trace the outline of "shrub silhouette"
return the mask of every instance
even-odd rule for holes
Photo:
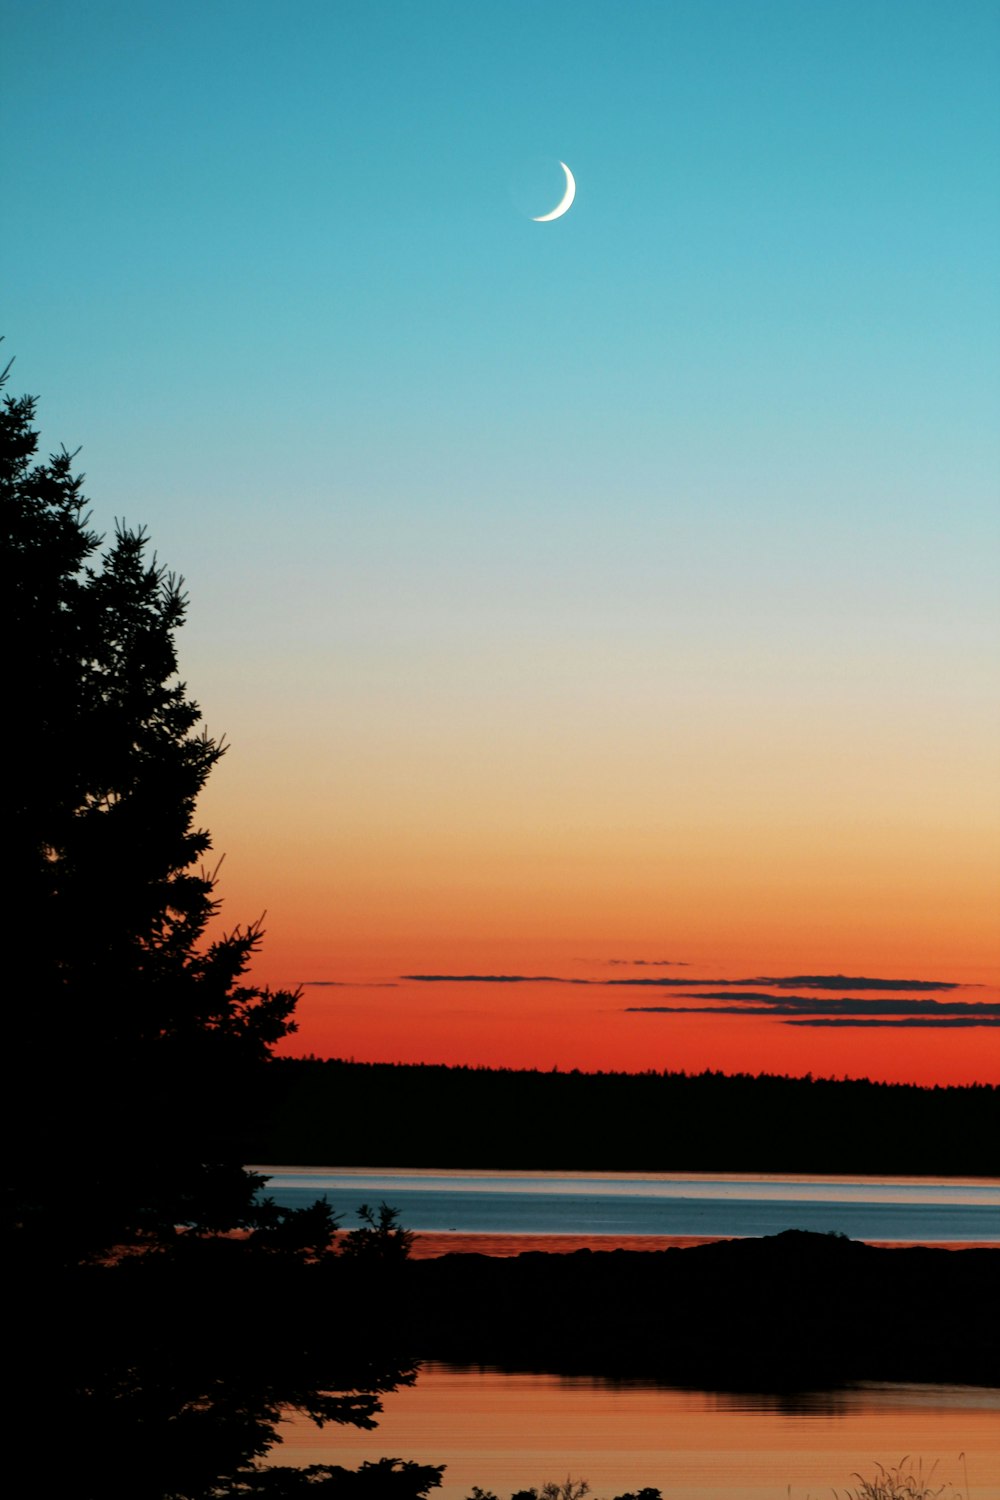
[[[398,1212],[383,1201],[376,1210],[363,1203],[356,1211],[362,1225],[347,1234],[339,1248],[341,1256],[386,1265],[398,1265],[408,1258],[415,1235],[398,1225]]]

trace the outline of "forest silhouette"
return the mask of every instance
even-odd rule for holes
[[[772,1075],[546,1071],[281,1058],[255,1073],[239,1108],[253,1137],[252,1156],[255,1161],[307,1165],[427,1166],[507,1169],[791,1172],[963,1176],[1000,1176],[1000,1089],[992,1085],[934,1087]]]

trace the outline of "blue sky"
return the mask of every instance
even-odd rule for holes
[[[962,483],[961,511],[994,475],[987,420],[996,409],[998,105],[999,13],[996,4],[705,4],[17,4],[10,7],[6,70],[8,340],[23,362],[36,359],[50,412],[62,417],[63,388],[89,387],[94,408],[117,407],[137,445],[172,420],[187,428],[208,474],[232,472],[234,439],[257,451],[240,476],[261,475],[260,416],[273,423],[272,464],[302,462],[301,484],[313,493],[331,470],[383,494],[405,475],[443,497],[492,473],[507,505],[517,473],[581,481],[641,504],[655,473],[722,494],[736,477],[704,450],[725,445],[738,476],[752,459],[773,502],[807,504],[798,475],[843,466],[848,444],[876,484],[939,466]],[[570,160],[580,188],[571,218],[537,227],[515,212],[507,186],[521,161],[537,154]],[[106,421],[85,420],[88,448],[104,435]],[[377,455],[391,425],[395,458]]]
[[[496,571],[551,572],[568,545],[582,563],[569,589],[683,554],[689,582],[708,548],[736,588],[749,563],[783,601],[792,573],[838,575],[849,596],[879,580],[883,598],[938,584],[953,545],[975,572],[997,491],[999,138],[1000,12],[996,4],[708,4],[12,4],[5,76],[7,343],[29,388],[43,393],[46,436],[83,445],[103,509],[147,518],[167,556],[192,557],[192,542],[233,538],[233,521],[269,530],[278,494],[283,525],[261,548],[300,552],[304,529],[338,549],[407,570],[422,544],[454,573],[494,555]],[[580,189],[567,219],[540,227],[516,212],[508,185],[526,158],[569,159]]]

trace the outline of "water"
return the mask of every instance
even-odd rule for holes
[[[300,1207],[325,1194],[349,1228],[358,1204],[386,1201],[399,1210],[402,1225],[417,1232],[534,1235],[745,1237],[775,1234],[789,1228],[845,1234],[856,1239],[906,1243],[1000,1243],[1000,1182],[983,1180],[761,1176],[722,1174],[613,1174],[332,1169],[260,1168],[271,1178],[265,1191],[283,1206]]]
[[[857,1473],[874,1478],[876,1462],[891,1466],[909,1454],[933,1472],[933,1487],[950,1481],[977,1500],[1000,1500],[1000,1391],[961,1387],[868,1384],[792,1397],[720,1394],[655,1386],[428,1364],[413,1387],[386,1395],[378,1428],[370,1433],[326,1427],[293,1416],[282,1425],[283,1443],[270,1454],[271,1463],[337,1463],[352,1467],[387,1455],[447,1466],[439,1500],[463,1500],[477,1484],[505,1499],[515,1490],[571,1476],[587,1479],[596,1498],[657,1485],[667,1500],[802,1500],[858,1487]],[[409,1229],[447,1241],[448,1234],[628,1236],[749,1236],[795,1228],[844,1232],[856,1238],[907,1243],[1000,1242],[1000,1185],[996,1181],[820,1178],[718,1174],[617,1174],[271,1169],[267,1191],[286,1206],[302,1206],[324,1192],[349,1226],[358,1203],[390,1202]]]
[[[609,1497],[647,1485],[659,1487],[669,1500],[801,1500],[856,1486],[855,1472],[873,1478],[877,1461],[891,1467],[907,1455],[923,1461],[924,1475],[936,1461],[933,1487],[949,1481],[965,1490],[966,1470],[971,1500],[1000,1500],[1000,1392],[970,1387],[864,1384],[837,1391],[800,1394],[793,1398],[720,1394],[660,1387],[644,1382],[618,1386],[598,1380],[427,1365],[413,1387],[387,1395],[379,1427],[372,1433],[317,1427],[300,1417],[283,1424],[284,1443],[269,1456],[273,1463],[339,1462],[350,1467],[388,1455],[447,1466],[439,1500],[463,1500],[475,1483],[507,1500],[513,1490],[571,1476],[589,1480],[594,1497]]]

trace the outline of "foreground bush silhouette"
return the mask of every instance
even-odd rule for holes
[[[441,1483],[441,1468],[391,1458],[362,1464],[357,1472],[334,1465],[316,1464],[300,1469],[272,1468],[260,1471],[219,1493],[218,1500],[228,1497],[263,1497],[267,1500],[291,1500],[300,1495],[316,1500],[420,1500]]]
[[[409,1257],[415,1235],[398,1225],[398,1212],[383,1201],[376,1210],[364,1203],[356,1211],[361,1222],[360,1226],[348,1233],[338,1246],[341,1256],[389,1265],[399,1265]]]
[[[844,1493],[844,1500],[968,1500],[968,1486],[966,1481],[964,1492],[947,1483],[933,1484],[936,1461],[925,1476],[922,1459],[912,1460],[907,1454],[894,1467],[887,1467],[877,1462],[875,1475],[869,1480],[855,1473],[858,1485]],[[958,1456],[964,1464],[965,1454]]]

